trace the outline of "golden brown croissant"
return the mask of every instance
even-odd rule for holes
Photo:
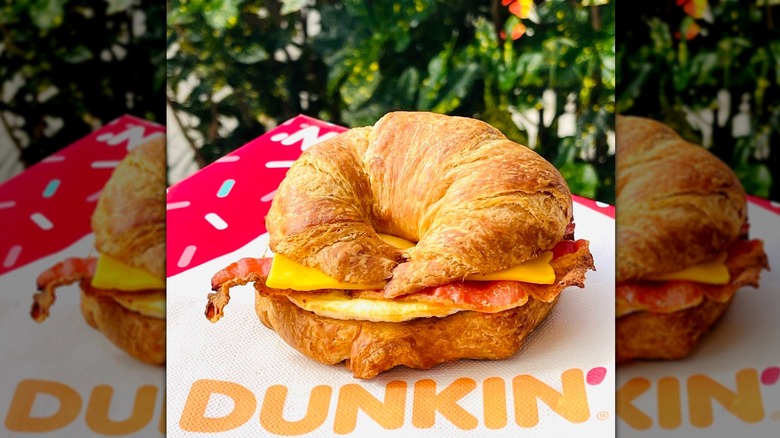
[[[160,135],[134,148],[118,165],[102,191],[92,218],[92,225],[97,250],[130,267],[144,270],[164,284],[165,272],[165,138]],[[115,345],[137,359],[150,364],[160,365],[165,363],[166,322],[164,312],[165,288],[126,291],[110,288],[102,289],[92,286],[92,280],[97,269],[97,258],[69,258],[58,263],[40,274],[37,280],[38,293],[34,297],[31,315],[36,322],[42,322],[49,316],[49,308],[55,303],[55,291],[58,286],[79,282],[81,290],[81,311],[87,323],[104,334]],[[113,277],[122,276],[114,272]]]
[[[154,365],[163,365],[166,361],[166,320],[142,314],[125,308],[109,295],[102,294],[92,288],[86,282],[82,284],[81,303],[81,311],[86,322],[92,327],[100,331],[116,346],[142,362]],[[158,294],[164,295],[164,291],[157,291]]]
[[[350,307],[359,315],[334,312],[328,315],[302,308],[308,300],[317,301],[316,294],[297,296],[297,291],[270,288],[265,284],[271,270],[271,259],[241,259],[217,273],[212,279],[212,287],[216,292],[209,295],[206,316],[213,322],[219,320],[229,300],[229,288],[253,282],[255,290],[256,312],[262,323],[274,331],[292,347],[311,358],[325,364],[345,363],[356,378],[371,378],[380,373],[400,365],[415,368],[427,369],[442,363],[462,359],[503,359],[516,354],[529,334],[541,323],[554,307],[562,290],[570,286],[583,287],[585,273],[594,267],[587,240],[579,240],[567,254],[562,254],[551,262],[556,278],[555,284],[534,284],[506,281],[489,282],[480,285],[457,283],[393,299],[384,298],[381,291],[342,291],[344,297],[363,300],[361,304]],[[398,303],[432,304],[444,312],[435,316],[417,317],[390,321],[374,318],[372,300],[379,304]],[[462,295],[479,294],[480,299],[462,299]],[[326,296],[337,291],[319,291]],[[448,295],[446,290],[454,290],[456,294]],[[450,302],[450,298],[458,299],[459,303]],[[519,294],[520,300],[511,297]]]
[[[549,314],[562,290],[571,286],[584,287],[585,272],[595,268],[587,240],[574,240],[571,193],[557,169],[531,150],[508,140],[500,132],[479,120],[426,113],[396,112],[384,116],[373,126],[352,129],[306,150],[293,165],[277,190],[266,222],[274,257],[240,259],[213,275],[205,315],[213,323],[223,317],[232,287],[253,282],[256,290],[256,310],[260,320],[293,347],[314,360],[329,364],[345,362],[355,377],[369,378],[399,365],[425,369],[457,359],[501,359],[517,353],[527,335]],[[471,273],[491,274],[547,252],[543,257],[552,271],[549,279],[509,276],[467,280]],[[407,239],[401,250],[384,242],[379,233]],[[285,280],[293,277],[304,279],[299,285]],[[294,265],[280,255],[316,270]],[[321,281],[325,274],[347,284],[334,283],[332,278]]]
[[[479,120],[428,113],[394,112],[383,117],[372,127],[357,128],[310,148],[294,163],[278,190],[266,220],[271,249],[304,265],[314,267],[339,280],[356,283],[375,283],[390,279],[384,293],[391,298],[460,279],[475,273],[485,274],[508,268],[536,256],[561,240],[572,217],[571,195],[565,180],[553,166],[533,151],[510,141],[496,129]],[[395,235],[418,243],[407,253],[403,253],[380,240],[376,233]]]
[[[679,359],[691,353],[698,341],[726,311],[736,291],[745,286],[758,287],[761,270],[769,268],[761,240],[748,241],[744,226],[746,222],[746,195],[736,175],[720,160],[703,148],[683,140],[667,126],[647,118],[618,116],[616,126],[617,150],[617,197],[616,222],[617,226],[616,293],[617,316],[616,325],[616,358],[618,362],[636,359]],[[715,258],[720,255],[724,256],[723,263],[729,278],[709,285],[708,279],[657,279],[658,274],[670,274]]]
[[[165,278],[165,203],[166,169],[165,137],[158,136],[135,148],[119,163],[103,190],[92,218],[92,227],[95,237],[97,250],[115,258],[131,266],[143,269],[159,278]]]
[[[617,159],[616,212],[617,236],[616,281],[638,280],[652,275],[676,271],[701,262],[726,249],[738,236],[746,217],[745,192],[734,172],[704,148],[685,141],[666,125],[646,118],[618,116],[616,124],[617,142],[616,155]]]
[[[669,313],[637,312],[621,317],[616,328],[616,362],[620,363],[635,359],[662,359],[671,360],[684,358],[690,354],[696,347],[700,338],[713,326],[725,312],[731,304],[732,296],[725,302],[720,302],[706,298],[698,305]]]
[[[557,297],[549,303],[531,298],[525,305],[493,314],[465,311],[441,318],[420,318],[400,323],[334,319],[320,316],[297,307],[285,296],[268,296],[257,291],[255,295],[257,314],[263,324],[274,331],[291,346],[307,356],[325,364],[336,364],[344,362],[355,378],[371,379],[380,373],[400,365],[420,369],[428,369],[440,364],[463,358],[478,359],[503,359],[513,356],[522,346],[527,335],[544,320],[557,302]]]

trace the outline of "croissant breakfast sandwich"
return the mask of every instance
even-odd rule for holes
[[[758,287],[760,271],[769,267],[761,240],[749,240],[745,191],[733,171],[703,147],[685,141],[666,125],[646,118],[617,116],[617,162],[616,339],[616,356],[618,363],[634,359],[678,359],[689,355],[699,340],[726,311],[736,291],[744,286]]]
[[[517,353],[527,335],[549,314],[563,288],[583,285],[586,271],[594,268],[587,240],[574,240],[571,193],[564,179],[552,165],[530,149],[512,142],[492,126],[474,119],[415,112],[394,112],[386,115],[371,127],[355,128],[307,149],[288,171],[275,196],[266,220],[273,257],[239,260],[214,275],[205,316],[214,323],[221,318],[232,286],[254,282],[257,314],[262,323],[303,354],[326,365],[344,362],[356,378],[371,378],[398,365],[423,369],[459,359],[504,359]]]
[[[66,259],[41,274],[37,280],[38,291],[35,295],[31,315],[35,321],[42,322],[48,317],[50,308],[55,302],[55,290],[58,286],[79,282],[81,290],[81,311],[87,323],[104,334],[115,345],[142,362],[158,365],[165,363],[165,228],[165,140],[163,136],[157,136],[131,150],[115,169],[102,191],[91,221],[98,257]]]

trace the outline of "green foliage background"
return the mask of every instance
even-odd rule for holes
[[[536,2],[537,21],[513,16],[500,0],[482,1],[398,0],[394,1],[266,0],[169,0],[168,5],[168,67],[167,98],[175,116],[200,165],[205,165],[297,114],[305,114],[349,127],[370,125],[390,110],[419,110],[475,117],[494,125],[518,143],[529,144],[528,134],[512,120],[512,114],[534,108],[543,113],[542,95],[546,89],[556,91],[555,119],[550,126],[539,125],[537,151],[555,164],[566,177],[574,193],[606,202],[614,203],[614,158],[607,140],[614,120],[614,3],[609,1],[556,0]],[[575,135],[558,139],[557,117],[562,114],[570,92],[577,96],[577,127]],[[528,29],[518,40],[502,39],[520,22]]]
[[[21,85],[9,101],[0,100],[0,121],[9,132],[25,166],[32,165],[122,114],[130,114],[160,123],[165,123],[164,85],[165,79],[165,47],[164,42],[165,4],[154,0],[34,0],[28,1],[0,0],[0,84],[2,88]],[[62,119],[60,130],[47,129],[51,119]],[[141,25],[133,25],[135,20],[142,20]],[[49,94],[48,89],[56,89],[56,94]]]
[[[675,0],[630,3],[624,0],[617,7],[617,61],[618,65],[617,108],[619,113],[647,116],[664,122],[690,141],[702,145],[702,135],[687,122],[683,108],[717,110],[716,97],[721,89],[731,94],[728,119],[724,126],[712,121],[713,141],[710,151],[734,168],[748,193],[766,198],[780,199],[780,48],[780,3],[776,0],[708,0],[711,19],[694,18],[684,13]],[[742,94],[748,94],[751,104],[751,131],[749,136],[736,139],[731,134],[732,121],[738,113]],[[694,23],[702,29],[691,39],[681,38]]]

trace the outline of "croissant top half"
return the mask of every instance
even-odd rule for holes
[[[736,239],[746,218],[745,192],[734,172],[715,156],[702,147],[685,141],[666,125],[646,118],[618,116],[616,123],[616,170],[617,174],[616,211],[617,239],[616,281],[639,280],[648,276],[676,271],[712,258]]]
[[[117,166],[102,191],[91,222],[97,250],[130,266],[143,269],[161,279],[165,277],[165,194],[166,181],[165,136],[158,136],[134,148]]]
[[[571,195],[565,180],[553,166],[532,150],[511,141],[490,125],[474,119],[416,112],[394,112],[384,116],[372,127],[355,128],[310,148],[294,163],[279,187],[266,220],[272,250],[308,266],[315,267],[338,280],[359,283],[375,283],[390,279],[384,291],[387,296],[396,296],[462,279],[471,274],[496,272],[534,257],[561,240],[572,217]],[[386,233],[417,242],[416,246],[404,253],[378,239],[377,233]]]

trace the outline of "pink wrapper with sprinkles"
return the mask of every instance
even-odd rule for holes
[[[268,211],[276,189],[291,165],[301,152],[318,143],[345,131],[346,128],[301,115],[289,120],[280,126],[211,164],[183,182],[170,187],[167,196],[167,276],[171,277],[241,247],[266,232],[264,218]],[[614,218],[614,206],[575,196],[574,201]]]
[[[5,230],[0,241],[0,275],[19,268],[46,256],[62,250],[92,232],[90,221],[101,191],[117,165],[132,148],[154,136],[164,133],[164,126],[126,115],[113,121],[0,185],[0,229]]]

